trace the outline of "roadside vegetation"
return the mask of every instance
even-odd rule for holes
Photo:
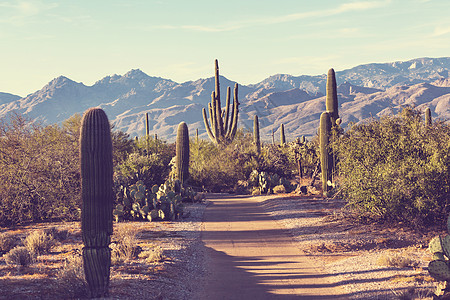
[[[431,125],[425,125],[422,113],[416,109],[407,107],[397,116],[387,116],[351,126],[342,134],[334,137],[332,146],[336,159],[333,194],[346,200],[350,209],[362,220],[383,220],[400,221],[416,226],[443,224],[449,212],[448,203],[450,196],[450,126],[444,121],[435,120]],[[77,114],[59,125],[43,126],[17,115],[11,115],[8,120],[0,121],[0,226],[6,226],[34,222],[57,220],[78,220],[80,216],[79,132],[81,117]],[[317,137],[310,141],[298,138],[283,145],[263,142],[257,148],[251,132],[239,130],[231,143],[216,144],[209,140],[191,138],[188,186],[198,192],[227,192],[243,194],[289,193],[303,185],[310,185],[317,176],[319,153]],[[122,132],[112,130],[116,193],[124,192],[120,189],[142,183],[148,188],[163,184],[174,175],[175,143],[168,143],[163,139],[141,137],[136,140]]]
[[[417,226],[445,224],[449,213],[450,189],[450,127],[448,123],[437,120],[430,125],[424,123],[423,114],[416,109],[405,107],[399,115],[382,117],[379,121],[374,119],[364,123],[352,126],[344,135],[335,140],[334,146],[338,156],[338,175],[337,182],[342,193],[350,208],[354,210],[360,218],[398,222],[412,226]]]

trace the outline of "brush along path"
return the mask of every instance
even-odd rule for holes
[[[330,274],[317,267],[317,262],[310,257],[304,255],[295,245],[289,232],[271,217],[264,209],[263,202],[267,197],[238,197],[228,196],[212,196],[207,198],[211,202],[204,214],[201,237],[205,247],[205,262],[207,271],[204,288],[195,299],[292,299],[301,297],[303,299],[345,299],[344,292],[329,281]]]

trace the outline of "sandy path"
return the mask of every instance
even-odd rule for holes
[[[239,197],[226,195],[208,199],[212,202],[205,211],[201,236],[206,250],[205,262],[206,266],[206,274],[203,284],[204,288],[195,299],[342,299],[346,299],[344,292],[329,281],[330,274],[317,267],[317,262],[306,256],[295,246],[292,236],[264,210],[261,203],[266,197]]]

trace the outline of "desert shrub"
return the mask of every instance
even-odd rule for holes
[[[137,244],[137,238],[136,240],[137,230],[133,226],[129,225],[130,226],[124,226],[116,227],[112,239],[113,243],[111,245],[112,252],[111,253],[112,264],[114,265],[119,264],[123,262],[137,257],[141,249]]]
[[[1,255],[8,252],[17,245],[17,239],[11,234],[6,232],[4,233],[0,233],[0,255]]]
[[[263,146],[261,153],[261,157],[257,169],[261,172],[265,172],[269,174],[275,174],[280,177],[287,178],[292,178],[297,172],[295,160],[294,153],[290,147],[286,145],[282,146],[267,144]]]
[[[148,264],[157,263],[162,261],[164,257],[163,254],[163,249],[159,246],[155,246],[149,250],[144,251],[139,254],[140,259],[141,258],[144,258],[145,260]]]
[[[377,260],[377,264],[383,266],[395,267],[400,268],[417,267],[419,263],[415,260],[400,254],[394,254],[390,253],[392,254],[384,254],[379,256]]]
[[[233,142],[227,145],[216,145],[208,140],[200,140],[198,142],[191,141],[190,176],[190,183],[195,186],[202,187],[210,191],[218,192],[221,191],[241,191],[244,185],[248,186],[250,190],[253,183],[245,184],[242,183],[248,180],[253,170],[270,174],[276,174],[277,176],[290,179],[295,175],[297,171],[294,154],[288,146],[282,147],[269,144],[264,144],[261,149],[261,153],[257,154],[253,139],[252,134],[239,129]]]
[[[135,183],[139,180],[142,180],[146,186],[150,186],[163,184],[166,180],[168,178],[171,167],[170,163],[172,158],[175,156],[175,149],[173,144],[168,145],[166,142],[159,139],[155,140],[150,138],[147,140],[141,137],[135,145],[135,150],[127,156],[128,157],[115,167],[115,174],[116,188],[119,189],[120,185],[125,186],[129,186]]]
[[[66,240],[69,236],[69,231],[66,229],[59,229],[55,227],[52,227],[44,231],[46,233],[52,237],[57,241],[61,241],[59,242]]]
[[[58,270],[56,277],[57,277],[58,287],[61,291],[65,298],[76,299],[80,298],[84,298],[88,296],[88,290],[87,283],[85,278],[82,255],[72,256],[67,257],[64,263],[62,268]]]
[[[28,235],[27,236],[24,241],[24,245],[32,255],[36,255],[35,256],[48,253],[55,244],[55,240],[53,236],[41,230],[37,230],[32,232]]]
[[[387,116],[361,124],[355,125],[335,143],[334,147],[338,155],[338,161],[339,182],[349,206],[361,214],[380,219],[405,222],[411,224],[418,225],[443,223],[448,213],[448,202],[450,198],[450,184],[448,180],[450,173],[450,126],[443,122],[436,122],[429,128],[425,128],[420,112],[411,108],[406,108],[397,116]]]
[[[0,122],[0,178],[0,225],[8,225],[31,221],[39,221],[49,219],[75,219],[78,215],[78,209],[80,188],[77,141],[78,137],[74,136],[70,128],[66,128],[64,124],[60,127],[55,125],[43,127],[18,115],[12,115],[8,118],[4,118]]]
[[[38,123],[17,114],[12,114],[0,120],[0,171],[0,225],[7,226],[27,222],[36,222],[46,220],[77,220],[80,216],[81,191],[78,147],[79,149],[79,133],[81,121],[81,115],[75,115],[65,121],[60,125],[43,126]],[[133,142],[128,139],[128,135],[116,131],[112,133],[114,161],[118,163],[122,161],[132,149]]]
[[[199,144],[191,141],[191,153],[189,170],[190,176],[190,183],[195,186],[202,187],[210,191],[216,192],[233,190],[239,180],[246,180],[252,171],[258,165],[256,152],[252,142],[252,138],[249,133],[245,133],[240,130],[237,133],[232,143],[227,145],[216,145],[208,140],[199,140]]]
[[[284,186],[282,185],[278,185],[273,188],[273,192],[276,194],[281,193],[286,193],[286,190]]]
[[[14,266],[25,267],[33,263],[33,256],[26,247],[21,246],[17,246],[9,251],[5,256],[5,260],[6,264]]]

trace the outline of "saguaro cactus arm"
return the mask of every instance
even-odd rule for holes
[[[234,97],[233,101],[232,114],[230,127],[228,132],[226,136],[227,139],[231,141],[233,140],[237,131],[238,118],[239,108],[238,93],[238,85],[236,82],[234,90]]]
[[[229,123],[229,114],[230,100],[231,88],[229,87],[227,87],[227,91],[226,104],[224,112],[224,119],[225,117],[224,126],[224,132],[226,132],[228,131]]]
[[[212,131],[211,130],[207,117],[206,109],[204,107],[202,110],[203,118],[206,130],[209,137],[212,141],[216,142],[215,139],[215,137]]]

